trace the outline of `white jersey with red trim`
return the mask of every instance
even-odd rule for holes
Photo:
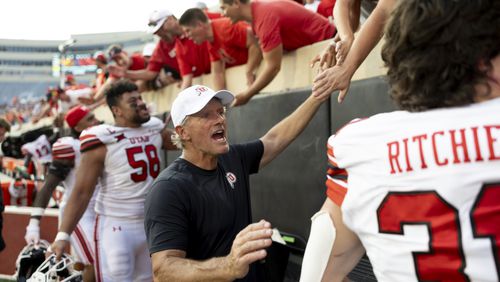
[[[359,236],[373,265],[374,271],[379,281],[498,281],[500,273],[500,98],[463,107],[439,109],[418,113],[400,111],[378,115],[349,124],[328,140],[329,169],[327,177],[328,197],[342,208],[344,223]]]
[[[66,177],[62,182],[63,187],[64,186],[65,190],[64,194],[62,198],[61,205],[65,205],[67,202],[71,193],[76,182],[76,176],[77,168],[79,167],[81,154],[80,151],[80,140],[72,137],[62,137],[57,140],[53,145],[52,150],[53,160],[74,160],[74,167],[70,171]],[[99,189],[99,183],[95,189],[92,197],[88,205],[87,209],[94,210],[96,198],[97,193]]]
[[[82,153],[102,144],[106,145],[106,153],[104,169],[100,179],[101,189],[97,197],[96,210],[99,214],[117,217],[131,217],[138,218],[143,217],[144,209],[144,200],[153,181],[158,175],[160,171],[160,148],[162,148],[162,141],[161,132],[164,126],[163,122],[157,118],[151,116],[151,119],[138,128],[129,128],[103,124],[85,130],[80,137]]]
[[[21,148],[22,152],[27,152],[32,155],[33,160],[35,160],[42,164],[49,163],[52,161],[51,145],[46,135],[42,134],[34,141],[24,144]]]

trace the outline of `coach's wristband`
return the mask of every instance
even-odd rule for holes
[[[65,241],[69,241],[70,237],[70,235],[68,233],[64,232],[58,232],[56,236],[54,241],[58,241],[61,240]]]

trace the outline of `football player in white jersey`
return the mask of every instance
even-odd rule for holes
[[[82,157],[74,190],[70,198],[58,233],[52,246],[53,250],[59,257],[67,245],[69,235],[74,231],[76,224],[84,211],[98,181],[101,185],[97,198],[95,210],[97,214],[95,235],[96,247],[96,281],[152,281],[152,267],[146,243],[146,238],[143,224],[144,220],[144,201],[152,182],[160,172],[160,148],[177,149],[170,141],[171,132],[166,129],[162,121],[150,115],[135,84],[126,80],[120,80],[111,85],[106,91],[106,101],[113,114],[115,125],[99,125],[84,131],[80,136]]]
[[[314,257],[306,254],[320,248],[331,250],[325,273],[317,280],[340,281],[351,271],[366,250],[378,281],[500,281],[500,27],[500,2],[496,0],[469,1],[465,0],[406,0],[399,1],[386,27],[386,40],[382,54],[387,67],[392,98],[404,110],[376,115],[367,119],[352,121],[328,140],[327,198],[320,212],[314,215],[304,263]]]
[[[72,109],[65,115],[65,119],[71,129],[71,136],[59,138],[54,144],[52,148],[52,152],[53,160],[49,167],[47,176],[45,180],[44,185],[35,198],[34,206],[29,223],[26,229],[25,239],[28,244],[32,243],[37,244],[40,239],[40,228],[39,224],[40,220],[56,186],[61,183],[66,188],[60,206],[59,220],[62,218],[68,199],[71,194],[76,178],[76,171],[80,161],[80,143],[79,139],[80,133],[85,129],[100,123],[89,109],[83,106],[77,106]],[[78,261],[85,266],[83,274],[85,281],[94,281],[94,271],[93,267],[95,255],[94,254],[94,227],[96,214],[94,210],[95,202],[95,194],[91,200],[87,208],[71,236],[70,240]]]
[[[42,134],[35,140],[31,142],[24,144],[21,148],[22,153],[29,159],[27,160],[32,160],[36,166],[38,176],[43,176],[46,174],[48,166],[52,160],[51,144],[48,139],[46,135]]]

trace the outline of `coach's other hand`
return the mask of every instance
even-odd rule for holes
[[[231,272],[231,276],[237,278],[242,278],[248,273],[250,264],[266,257],[267,253],[265,249],[271,246],[272,242],[271,238],[272,234],[271,224],[264,220],[249,225],[244,229],[238,233],[233,243],[230,254],[226,258],[226,263],[228,268]]]

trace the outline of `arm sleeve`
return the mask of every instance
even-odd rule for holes
[[[75,158],[75,152],[73,146],[60,142],[55,142],[52,148],[52,156],[54,161],[57,160],[74,160]]]
[[[145,207],[145,228],[148,246],[150,254],[161,251],[173,249],[187,251],[188,241],[188,225],[189,220],[188,215],[188,200],[187,195],[183,194],[179,184],[173,179],[155,181],[146,200]]]
[[[163,65],[163,61],[162,58],[168,54],[164,54],[164,53],[160,45],[160,43],[158,43],[155,48],[147,67],[148,70],[154,72],[160,72]]]
[[[91,134],[88,134],[80,136],[81,147],[80,150],[82,153],[89,150],[93,149],[101,145],[103,145],[102,141],[95,135]]]

